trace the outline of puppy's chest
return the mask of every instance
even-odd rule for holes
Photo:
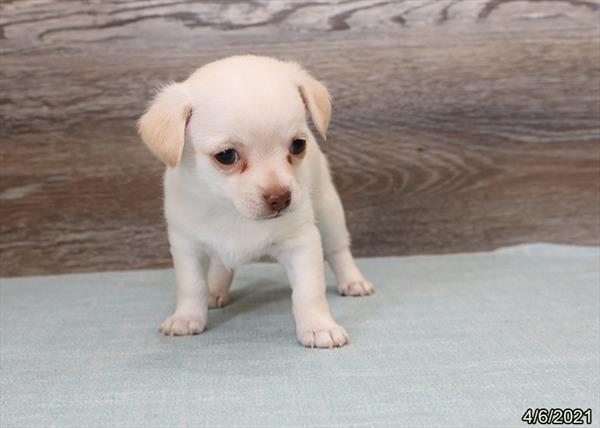
[[[277,237],[270,228],[233,222],[215,221],[210,221],[197,227],[196,232],[197,238],[210,254],[219,257],[224,264],[232,268],[248,262],[256,260],[269,253],[277,241]]]

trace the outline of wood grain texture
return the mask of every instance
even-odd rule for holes
[[[596,0],[517,1],[509,0],[372,1],[350,0],[280,1],[35,1],[3,2],[0,7],[1,97],[0,157],[1,276],[162,267],[171,265],[161,208],[161,166],[140,142],[134,125],[158,84],[183,79],[200,64],[235,53],[263,54],[298,60],[329,86],[335,101],[329,140],[324,144],[344,203],[357,256],[396,255],[482,250],[520,242],[541,241],[600,245],[600,2]]]

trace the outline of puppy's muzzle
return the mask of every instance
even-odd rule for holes
[[[277,189],[273,189],[264,193],[263,196],[267,207],[269,211],[273,213],[277,213],[283,210],[289,206],[291,202],[291,193],[288,189],[282,188]]]

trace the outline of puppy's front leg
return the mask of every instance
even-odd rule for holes
[[[173,259],[176,277],[177,299],[175,312],[164,321],[160,328],[161,332],[166,335],[192,335],[201,333],[206,328],[208,309],[208,289],[207,282],[208,256],[201,250],[170,233],[171,251]]]
[[[331,348],[335,346],[343,346],[348,340],[348,336],[344,328],[338,325],[332,317],[325,294],[324,262],[320,236],[316,226],[312,225],[300,233],[298,238],[286,243],[276,257],[286,270],[292,287],[293,314],[295,319],[297,337],[301,344],[308,347]]]

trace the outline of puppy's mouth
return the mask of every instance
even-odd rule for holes
[[[279,212],[272,215],[266,217],[260,218],[263,220],[269,220],[277,218],[282,217],[284,213],[283,212]]]
[[[263,216],[256,219],[260,220],[270,220],[275,219],[281,217],[287,213],[288,211],[287,209],[283,209],[283,210],[277,212],[273,214],[267,216]]]

